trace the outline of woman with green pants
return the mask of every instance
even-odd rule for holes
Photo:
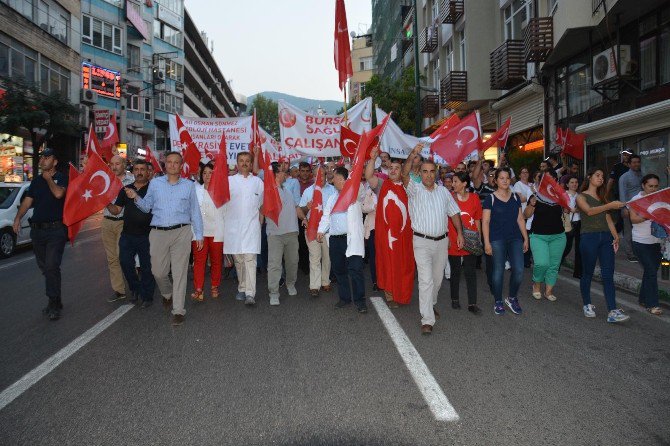
[[[563,210],[561,206],[538,193],[530,196],[524,214],[525,219],[533,217],[530,232],[530,245],[533,257],[533,297],[538,300],[542,299],[541,284],[545,284],[545,291],[544,296],[550,301],[555,301],[556,297],[553,292],[566,243],[565,229],[562,218]],[[554,172],[546,172],[550,174]]]

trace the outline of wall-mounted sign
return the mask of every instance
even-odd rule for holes
[[[121,78],[120,72],[101,67],[87,63],[82,63],[82,88],[92,90],[102,96],[118,99],[121,97],[121,88],[120,84]]]
[[[106,132],[110,122],[110,109],[94,109],[95,133],[104,133]]]
[[[183,29],[182,28],[182,19],[180,15],[174,12],[162,5],[158,3],[158,19],[170,25],[179,30]]]

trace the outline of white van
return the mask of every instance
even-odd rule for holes
[[[13,222],[21,202],[25,195],[30,182],[14,183],[10,183],[0,182],[0,257],[5,258],[11,256],[17,246],[24,245],[31,242],[30,235],[30,228],[28,219],[32,216],[33,210],[29,209],[22,219],[20,230],[18,236],[13,232]]]

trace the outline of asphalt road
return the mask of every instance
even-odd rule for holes
[[[372,304],[368,314],[358,315],[353,308],[335,310],[336,293],[323,293],[317,300],[308,296],[306,277],[299,273],[298,296],[288,297],[284,289],[280,307],[270,307],[265,285],[266,276],[260,276],[257,308],[248,308],[233,299],[236,289],[233,279],[224,280],[221,299],[187,304],[186,324],[175,328],[159,303],[144,311],[134,307],[0,410],[0,443],[4,445],[215,445],[653,445],[670,444],[670,316],[655,317],[634,309],[635,297],[618,293],[618,298],[631,305],[629,324],[606,325],[603,295],[593,294],[599,318],[584,319],[577,285],[563,277],[556,288],[557,302],[532,300],[527,275],[521,299],[524,315],[494,316],[490,296],[481,288],[479,295],[484,312],[480,317],[451,307],[447,281],[443,283],[438,306],[442,314],[431,336],[420,336],[417,295],[409,307],[393,310],[393,314],[458,415],[458,421],[437,421]],[[66,250],[63,267],[64,310],[62,320],[51,323],[40,314],[45,302],[42,279],[28,250],[0,262],[0,305],[0,392],[11,386],[121,307],[106,301],[111,292],[100,235],[94,224],[79,236],[79,244]],[[486,283],[481,271],[479,284]]]

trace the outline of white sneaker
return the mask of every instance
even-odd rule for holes
[[[506,260],[505,265],[505,270],[509,270],[511,269],[511,265],[508,260],[507,262]]]
[[[595,306],[591,304],[590,304],[583,306],[583,308],[584,316],[588,318],[595,318],[596,316],[595,310]]]
[[[628,315],[624,314],[623,310],[619,309],[614,309],[609,312],[607,320],[608,323],[617,323],[626,321],[631,318]]]
[[[270,305],[272,306],[276,306],[280,305],[280,303],[279,296],[276,296],[274,295],[270,297]]]
[[[255,304],[255,300],[253,296],[246,296],[245,302],[243,303],[248,306],[254,306]]]
[[[287,284],[286,286],[288,291],[288,295],[292,296],[296,296],[298,293],[295,287],[295,285],[291,285]]]

